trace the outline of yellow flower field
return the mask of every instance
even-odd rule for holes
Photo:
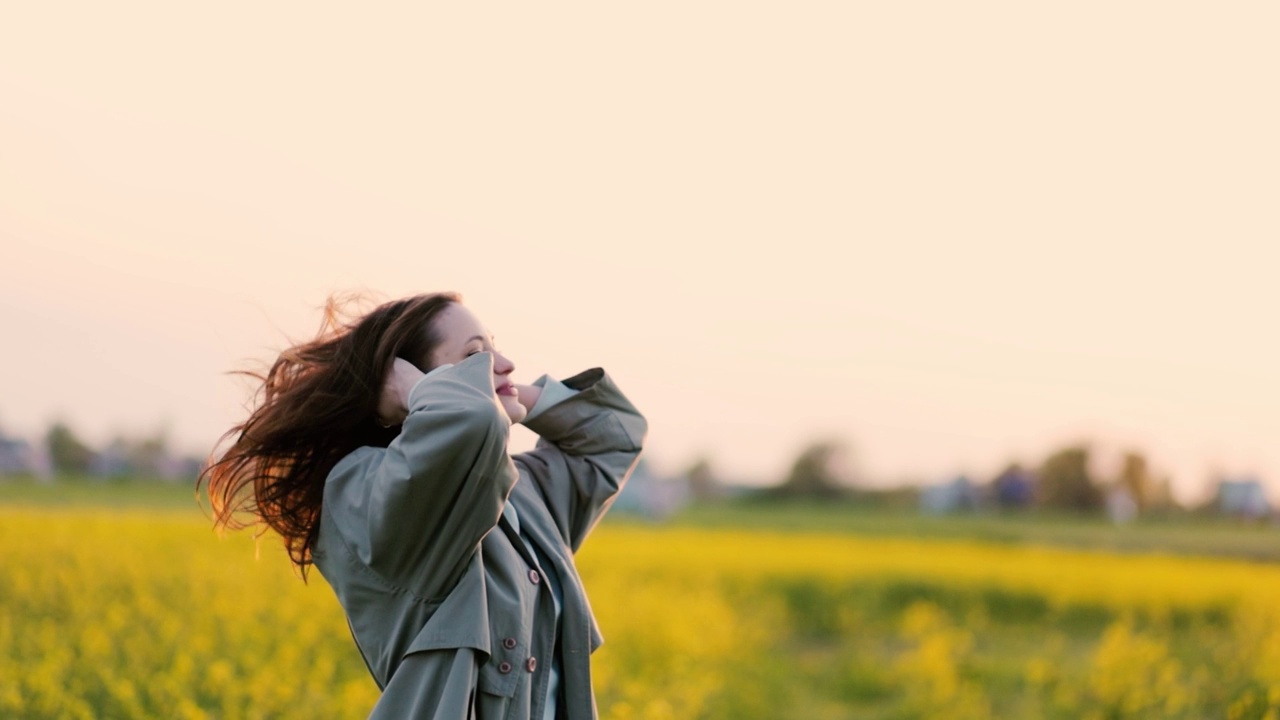
[[[579,563],[607,641],[596,657],[596,690],[603,718],[1280,718],[1280,566],[1232,560],[1113,554],[968,542],[869,539],[847,535],[684,529],[606,523],[586,545]],[[293,573],[273,536],[256,545],[248,532],[217,538],[206,520],[193,512],[0,507],[0,718],[352,718],[366,715],[378,694],[349,638],[339,606],[317,573],[306,586]]]

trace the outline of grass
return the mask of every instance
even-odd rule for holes
[[[1101,517],[1034,512],[1020,513],[984,513],[931,516],[910,509],[861,507],[855,504],[774,503],[740,502],[689,507],[670,520],[676,526],[707,528],[750,528],[799,533],[825,532],[870,537],[945,540],[966,540],[997,544],[1057,546],[1127,553],[1134,552],[1231,557],[1270,562],[1280,562],[1280,526],[1190,515],[1161,518],[1143,518],[1126,525],[1116,525]]]
[[[163,510],[201,512],[193,483],[189,481],[164,481],[135,478],[108,478],[69,477],[45,481],[26,478],[0,478],[0,506],[16,507],[79,508],[109,510]]]
[[[906,507],[874,507],[853,502],[831,503],[737,501],[691,506],[665,521],[668,526],[713,529],[755,529],[794,533],[835,533],[866,537],[942,540],[965,540],[999,544],[1065,547],[1128,553],[1134,552],[1227,557],[1280,563],[1280,529],[1278,525],[1190,515],[1144,518],[1126,525],[1114,525],[1104,517],[1035,512],[1017,513],[984,513],[931,516]],[[140,509],[207,514],[207,498],[197,498],[193,483],[126,478],[106,479],[76,477],[43,482],[29,479],[0,479],[0,507],[73,507],[112,510]],[[644,520],[615,512],[605,521],[612,524],[637,524]]]

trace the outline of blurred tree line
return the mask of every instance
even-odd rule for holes
[[[984,481],[972,481],[962,476],[953,481],[959,510],[985,506],[1003,510],[1041,509],[1050,511],[1089,514],[1109,513],[1116,520],[1125,521],[1140,514],[1157,515],[1190,510],[1206,510],[1216,506],[1220,492],[1214,491],[1205,507],[1182,508],[1172,494],[1170,478],[1156,472],[1144,452],[1132,449],[1122,453],[1110,471],[1101,473],[1095,466],[1094,455],[1087,444],[1075,444],[1052,451],[1038,464],[1009,463],[1000,473]],[[811,442],[799,451],[786,474],[777,484],[754,493],[763,499],[816,501],[821,502],[858,501],[884,506],[916,506],[927,488],[910,487],[872,488],[863,483],[855,470],[850,448],[839,440],[823,439]],[[728,494],[719,483],[708,459],[702,458],[686,473],[693,501],[715,500]],[[1214,478],[1210,481],[1225,484],[1224,478]]]
[[[1034,499],[1036,505],[1052,509],[1082,512],[1100,511],[1110,505],[1112,512],[1123,515],[1130,506],[1133,513],[1168,512],[1179,507],[1171,492],[1171,483],[1168,477],[1155,475],[1145,455],[1133,449],[1123,454],[1118,473],[1112,477],[1098,477],[1092,472],[1089,447],[1082,445],[1057,450],[1047,457],[1034,475],[1035,488]]]
[[[8,475],[125,477],[180,480],[194,480],[201,468],[204,459],[174,452],[166,430],[161,430],[149,435],[137,437],[118,435],[103,447],[96,448],[87,443],[67,422],[59,420],[51,423],[38,446],[0,432],[0,472]]]

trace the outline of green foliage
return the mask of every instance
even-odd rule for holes
[[[698,502],[706,502],[720,499],[723,493],[723,489],[716,477],[709,459],[705,457],[699,457],[689,468],[685,473],[689,486],[689,490],[694,500]]]
[[[839,466],[847,451],[843,445],[834,441],[821,441],[806,447],[795,460],[785,480],[776,490],[776,495],[789,498],[835,499],[844,496],[848,489],[842,470]]]
[[[1039,472],[1040,504],[1050,508],[1075,511],[1094,511],[1103,505],[1103,494],[1091,475],[1089,468],[1089,450],[1084,447],[1073,447],[1058,451],[1045,460]]]
[[[1166,513],[1176,508],[1177,504],[1172,495],[1169,478],[1156,478],[1144,454],[1135,450],[1125,453],[1121,470],[1117,485],[1128,493],[1144,513]]]
[[[58,473],[75,474],[85,474],[91,470],[95,455],[94,451],[77,436],[68,425],[62,422],[55,422],[46,433],[45,441],[54,471]]]

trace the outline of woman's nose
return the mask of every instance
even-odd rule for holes
[[[512,361],[504,355],[495,351],[494,373],[498,375],[509,375],[514,371],[515,367]]]

